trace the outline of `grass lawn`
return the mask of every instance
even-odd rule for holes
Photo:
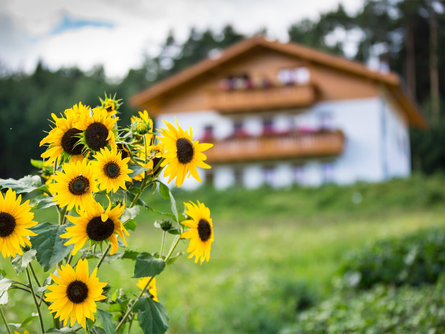
[[[332,282],[342,258],[347,252],[388,236],[398,236],[423,228],[435,226],[445,226],[445,205],[440,204],[445,197],[445,183],[441,177],[428,178],[415,177],[407,181],[398,180],[376,185],[359,184],[348,187],[327,186],[319,189],[305,189],[297,188],[276,191],[269,189],[261,189],[253,191],[234,189],[222,192],[206,189],[189,193],[177,192],[178,204],[182,210],[182,199],[200,199],[211,207],[214,222],[215,236],[210,262],[200,266],[184,256],[160,275],[157,282],[159,298],[166,308],[170,317],[170,333],[274,333],[295,318],[297,297],[302,286],[319,298],[327,297],[332,288]],[[151,226],[156,217],[144,210],[138,217],[138,231],[128,238],[129,245],[136,250],[152,252],[158,251],[160,246],[160,231]],[[107,280],[113,288],[122,288],[136,292],[136,279],[131,279],[134,262],[126,260],[103,265],[99,273],[101,280]],[[10,322],[17,322],[34,312],[31,298],[25,300],[23,293],[14,291],[6,313]],[[169,207],[158,196],[149,194],[144,199],[156,207],[160,206]],[[0,263],[2,269],[12,274],[10,262],[2,259]],[[38,331],[38,320],[33,320],[31,334]],[[135,324],[131,333],[139,333],[139,328]],[[52,219],[46,213],[41,219]],[[185,250],[186,242],[180,245],[181,250]]]

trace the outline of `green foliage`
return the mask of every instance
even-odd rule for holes
[[[139,324],[144,334],[162,334],[166,332],[168,328],[168,317],[166,312],[163,306],[159,303],[150,298],[146,297],[140,299],[136,304],[134,308],[137,312]]]
[[[103,328],[104,330],[105,328],[105,333],[110,334],[116,334],[115,325],[111,314],[103,310],[99,309],[97,309],[97,315],[100,322]]]
[[[405,287],[396,289],[391,287],[378,286],[368,291],[357,294],[345,293],[336,293],[316,307],[298,315],[295,325],[289,327],[281,331],[280,334],[321,333],[329,334],[340,333],[398,333],[402,334],[417,333],[443,333],[445,329],[445,285],[442,280],[437,286],[426,286],[421,288]]]
[[[49,269],[67,256],[73,247],[74,246],[64,246],[66,239],[59,238],[61,234],[65,233],[65,226],[61,225],[57,225],[46,222],[36,226],[32,229],[37,235],[30,238],[33,247],[37,252],[36,256],[39,263],[41,264],[45,271],[48,271]]]
[[[136,259],[136,262],[134,270],[134,277],[137,278],[151,276],[155,276],[159,274],[165,269],[166,263],[162,259],[152,256],[145,252],[138,255]]]
[[[435,283],[441,275],[445,273],[445,230],[441,229],[430,229],[411,234],[401,238],[393,238],[379,241],[370,247],[351,253],[341,267],[340,271],[344,278],[346,284],[350,286],[362,289],[367,289],[376,284],[382,284],[396,286],[407,284],[416,286]]]

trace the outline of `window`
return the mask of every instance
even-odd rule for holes
[[[202,141],[212,141],[214,138],[214,133],[213,135],[214,129],[213,125],[206,125],[204,128],[204,132],[202,137],[201,140]]]
[[[234,133],[235,137],[245,137],[247,135],[244,129],[243,122],[238,120],[234,122]]]
[[[234,180],[235,186],[243,186],[243,172],[241,168],[240,167],[236,167],[235,169],[234,167]]]
[[[265,166],[263,170],[264,170],[264,181],[266,185],[273,186],[274,182],[274,179],[275,171],[273,166]]]
[[[297,67],[295,68],[289,68],[281,69],[278,73],[278,80],[281,84],[286,85],[301,85],[308,84],[310,81],[310,72],[308,68],[304,67]]]
[[[305,174],[305,166],[303,165],[295,165],[294,167],[294,171],[295,183],[299,185],[303,185],[304,184]]]
[[[330,183],[334,181],[334,168],[335,166],[333,162],[327,162],[329,163],[324,163],[322,166],[322,178],[323,184]]]
[[[262,120],[263,126],[263,131],[262,129],[263,135],[272,135],[274,131],[273,127],[273,123],[271,118],[266,118]]]
[[[205,181],[206,185],[211,186],[215,185],[214,184],[214,174],[213,170],[209,169],[205,171]]]

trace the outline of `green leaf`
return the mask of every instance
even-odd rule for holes
[[[159,181],[159,190],[161,195],[166,199],[170,199],[171,205],[171,210],[174,216],[176,221],[179,223],[178,213],[177,211],[176,202],[173,195],[167,185]]]
[[[140,207],[136,205],[131,208],[125,208],[121,217],[121,221],[125,222],[126,221],[132,219],[133,219],[138,215],[140,211]]]
[[[106,334],[109,332],[107,332],[103,329],[99,327],[95,326],[94,325],[91,329],[91,333],[94,334]]]
[[[76,333],[76,329],[73,329],[68,327],[64,327],[60,329],[52,328],[50,329],[45,331],[45,333],[58,333],[71,334]]]
[[[139,252],[131,250],[125,250],[123,255],[122,258],[123,259],[127,259],[136,260],[138,255],[140,254]]]
[[[37,168],[42,169],[44,168],[44,164],[43,160],[40,160],[30,159],[30,162],[32,166]]]
[[[136,259],[136,262],[134,272],[134,277],[137,278],[151,276],[155,276],[162,272],[166,265],[162,259],[156,258],[149,254],[145,252],[139,254]]]
[[[124,224],[124,227],[128,230],[135,231],[137,226],[137,222],[133,219],[131,219],[127,220]]]
[[[128,164],[128,168],[132,170],[133,172],[129,174],[128,173],[129,177],[133,178],[138,175],[146,171],[151,170],[149,169],[144,167],[138,164],[133,163],[129,163],[131,164]]]
[[[20,273],[24,271],[27,267],[30,262],[34,259],[36,254],[36,250],[35,249],[31,249],[27,251],[22,255],[17,255],[12,261],[13,268],[14,268],[17,273]]]
[[[6,179],[0,179],[0,187],[3,188],[10,188],[18,193],[26,193],[31,192],[35,190],[42,185],[40,177],[36,175],[30,176],[32,175],[29,175],[17,180],[11,178],[4,180]]]
[[[116,333],[112,315],[109,313],[103,310],[99,309],[97,309],[97,314],[102,326],[107,334],[114,334]]]
[[[170,191],[168,187],[168,186],[161,182],[159,182],[159,189],[161,196],[165,199],[169,199],[170,197]]]
[[[33,247],[37,252],[36,256],[39,263],[41,264],[45,271],[48,271],[52,266],[56,264],[69,254],[69,253],[73,246],[64,246],[64,243],[68,240],[60,238],[61,234],[65,233],[65,228],[66,227],[45,222],[31,229],[39,235],[30,238]]]
[[[143,297],[135,305],[134,310],[137,311],[139,324],[144,334],[162,334],[166,332],[168,328],[168,316],[166,312],[164,307],[159,303],[147,297]]]
[[[53,202],[53,197],[47,196],[39,196],[34,198],[29,202],[33,205],[33,209],[35,210],[38,209],[42,209],[51,207],[56,205],[57,204],[54,200]]]
[[[12,285],[12,281],[6,278],[4,278],[0,280],[0,305],[4,305],[8,303],[8,294],[7,292],[11,285]]]

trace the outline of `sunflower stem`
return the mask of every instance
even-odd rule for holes
[[[30,289],[32,295],[36,306],[39,317],[40,324],[41,328],[42,334],[46,333],[45,332],[42,315],[41,312],[36,296],[34,292],[32,281],[30,276],[28,268],[26,268],[26,271]]]
[[[162,237],[161,246],[160,253],[161,258],[164,250],[165,239],[166,231],[163,230]]]
[[[132,208],[136,203],[139,198],[144,190],[145,190],[146,184],[147,176],[145,176],[142,182],[141,187],[139,191],[134,198],[129,207],[130,208]]]
[[[63,209],[58,208],[58,225],[63,225],[66,212],[67,211],[67,207],[66,206],[62,208]]]
[[[124,315],[116,328],[116,332],[118,332],[130,314],[135,304],[136,304],[146,291],[148,286],[155,277],[156,276],[152,276],[148,281],[138,296],[132,304],[128,306],[126,313]],[[167,262],[171,256],[174,250],[178,244],[180,240],[181,239],[178,235],[173,243],[171,248],[169,252],[164,261]]]
[[[31,290],[30,289],[19,286],[12,285],[11,288],[12,289],[16,289],[21,290],[26,292],[31,293]],[[36,293],[36,297],[39,297],[37,298],[43,299],[43,294],[40,296],[37,294]],[[44,300],[43,301],[47,306],[51,305],[47,302],[44,301]],[[40,303],[39,307],[41,305]]]
[[[40,283],[34,270],[31,263],[29,263],[29,266],[33,275],[33,277],[38,286],[41,287],[42,285]]]
[[[176,236],[175,240],[172,245],[164,261],[167,262],[167,261],[171,256],[176,247],[181,239],[180,240],[180,236]]]
[[[118,332],[121,327],[130,314],[134,306],[139,300],[145,292],[147,288],[155,276],[152,276],[148,281],[144,287],[141,291],[138,296],[134,301],[127,309],[126,313],[124,315],[116,328],[116,332]]]
[[[95,269],[97,268],[98,269],[101,265],[109,251],[111,247],[111,244],[109,244],[103,254],[96,266]]]
[[[5,326],[8,334],[12,334],[9,327],[5,316],[3,310],[3,309],[0,305],[0,313]]]

